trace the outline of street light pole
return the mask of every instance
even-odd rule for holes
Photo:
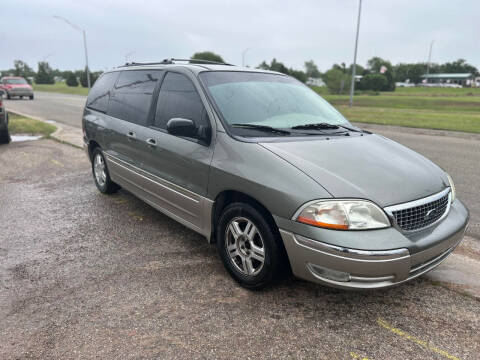
[[[91,87],[90,75],[88,61],[87,43],[86,38],[86,34],[85,30],[82,31],[83,35],[84,44],[85,56],[86,65],[87,79],[88,89],[92,88]]]
[[[435,41],[436,40],[432,40],[431,44],[430,45],[428,61],[427,66],[427,75],[429,74],[431,59],[431,57],[433,45]]]
[[[83,38],[85,57],[86,67],[87,81],[88,89],[92,88],[91,87],[90,74],[88,62],[88,53],[87,49],[86,32],[85,30],[74,24],[65,18],[60,16],[54,15],[53,17],[57,19],[61,20],[65,22],[76,30],[82,33],[83,34]]]
[[[245,56],[247,51],[251,49],[249,48],[247,48],[243,50],[242,53],[242,67],[245,67]]]
[[[359,0],[359,8],[358,13],[357,28],[355,45],[354,56],[353,66],[352,71],[352,75],[350,92],[349,107],[353,107],[353,98],[355,85],[356,67],[357,52],[358,44],[359,32],[360,24],[361,12],[362,0]]]

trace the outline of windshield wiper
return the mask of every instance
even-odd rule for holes
[[[337,125],[326,123],[315,123],[313,124],[307,124],[294,126],[290,129],[311,130],[309,129],[318,130],[322,130],[337,129],[341,128],[354,132],[365,132],[362,130],[352,128],[342,125]]]
[[[337,126],[353,132],[367,133],[369,133],[364,130],[360,129],[356,129],[352,128],[342,125],[339,125]]]
[[[331,124],[325,123],[316,123],[312,124],[309,124],[297,125],[290,128],[293,129],[306,130],[313,129],[337,129],[340,127],[339,126]]]
[[[272,127],[264,125],[252,124],[245,123],[247,124],[233,123],[235,124],[231,124],[231,126],[237,128],[241,128],[252,129],[262,131],[276,133],[287,135],[291,134],[290,133],[289,131]]]

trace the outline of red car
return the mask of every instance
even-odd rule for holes
[[[21,98],[28,97],[32,100],[34,99],[33,89],[23,77],[3,77],[0,81],[0,89],[3,89],[5,91],[7,99],[11,99],[12,97],[17,96]]]

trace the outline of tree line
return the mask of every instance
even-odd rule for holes
[[[36,84],[55,84],[55,78],[60,78],[65,80],[68,86],[77,86],[88,87],[87,76],[86,70],[69,71],[69,70],[64,71],[57,69],[52,69],[48,62],[44,61],[38,62],[37,67],[37,71],[33,70],[28,64],[21,60],[14,60],[14,67],[10,69],[1,71],[3,76],[10,75],[23,77],[28,80],[33,79]],[[100,71],[93,72],[90,72],[90,76],[92,85],[102,72]]]
[[[380,57],[374,57],[367,61],[366,67],[356,64],[356,74],[362,78],[356,84],[356,90],[389,91],[395,91],[395,82],[404,82],[408,81],[415,84],[420,83],[423,75],[427,72],[427,63],[400,63],[393,66],[391,62]],[[274,58],[269,64],[265,60],[256,68],[275,71],[290,75],[305,83],[309,78],[320,79],[324,81],[330,92],[340,94],[349,92],[351,81],[352,65],[347,67],[345,63],[335,64],[328,70],[324,73],[320,72],[317,66],[313,60],[304,62],[304,70],[299,70],[287,67],[282,62],[278,61]],[[433,63],[429,64],[429,73],[471,73],[477,76],[480,75],[479,70],[464,59],[458,59],[458,60],[441,64]],[[219,55],[209,51],[194,54],[191,58],[220,62],[224,62],[223,58]]]
[[[423,74],[427,72],[427,63],[401,63],[394,65],[389,61],[379,57],[372,57],[365,66],[356,64],[356,72],[361,78],[356,84],[356,90],[389,91],[395,91],[395,82],[421,83]],[[294,77],[305,84],[309,78],[322,79],[330,92],[340,94],[348,92],[351,83],[352,65],[347,67],[345,63],[333,64],[331,68],[323,73],[318,68],[313,60],[304,62],[304,70],[290,68],[274,58],[268,64],[265,60],[256,67],[258,68],[280,72]],[[36,72],[22,60],[14,60],[14,68],[2,72],[2,74],[21,76],[27,79],[33,78],[36,84],[53,84],[56,77],[63,78],[68,86],[80,86],[87,87],[87,74],[85,70],[67,71],[62,71],[58,69],[52,69],[48,63],[44,61],[38,63],[38,68]],[[458,60],[441,64],[433,63],[429,65],[429,73],[471,73],[479,77],[479,70],[464,59]],[[205,60],[226,63],[221,56],[210,51],[193,53],[191,59]],[[90,72],[92,86],[102,72]]]

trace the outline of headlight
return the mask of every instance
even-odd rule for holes
[[[451,201],[453,204],[453,200],[454,202],[456,196],[456,192],[454,184],[452,179],[448,173],[445,175],[447,175],[451,190]]]
[[[327,200],[325,201],[320,201],[308,204],[299,210],[295,220],[302,223],[324,228],[342,230],[360,230],[385,228],[391,225],[389,220],[383,210],[373,203],[365,200]]]

